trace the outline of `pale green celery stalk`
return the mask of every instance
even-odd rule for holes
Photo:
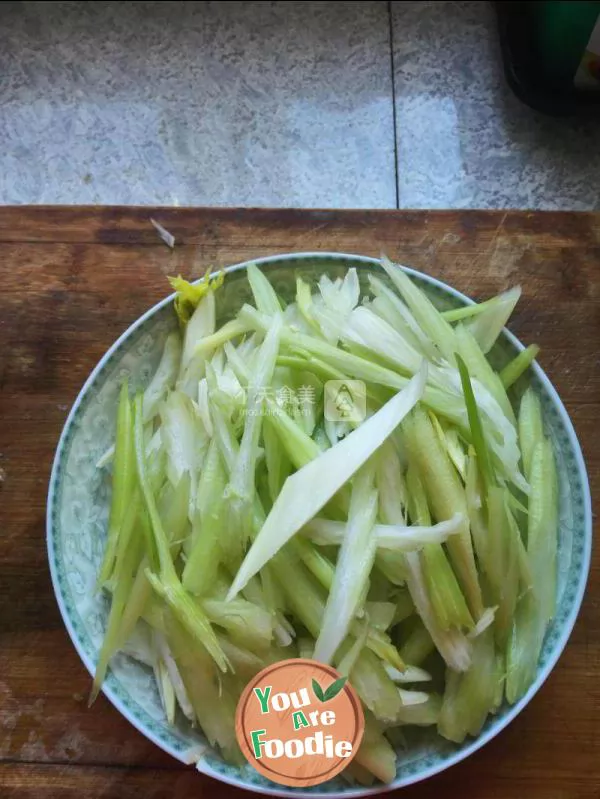
[[[275,291],[271,285],[268,279],[258,267],[254,264],[250,264],[247,269],[247,275],[254,298],[256,306],[260,312],[272,315],[277,315],[283,310],[282,305]]]
[[[409,725],[420,726],[432,726],[438,724],[442,710],[443,701],[440,695],[433,693],[428,695],[426,701],[413,704],[404,704],[401,708],[397,717],[396,723],[403,726]]]
[[[262,432],[267,472],[267,478],[270,498],[272,503],[274,503],[291,471],[291,463],[288,456],[280,442],[275,427],[267,422],[263,426]]]
[[[441,314],[447,322],[452,322],[461,321],[478,315],[497,302],[497,297],[493,297],[479,303],[475,303],[475,302],[452,309],[444,311]]]
[[[289,610],[308,631],[314,639],[318,639],[325,607],[325,602],[319,589],[304,566],[295,555],[293,542],[278,552],[273,559],[275,574],[286,599]],[[355,686],[362,700],[368,705],[384,700],[386,695],[391,695],[390,688],[391,682],[385,673],[383,679],[381,675],[383,667],[373,670],[370,665],[371,659],[363,660],[364,651],[360,656],[361,670],[364,680],[370,679],[370,683],[365,683],[367,690],[363,696],[357,685]],[[380,664],[379,656],[384,656],[397,668],[402,669],[404,665],[397,652],[387,637],[370,628],[368,633],[365,651]],[[359,622],[357,627],[353,627],[353,635],[349,636],[340,649],[339,658],[343,659],[344,655],[352,646],[353,638],[361,635],[362,627]],[[377,654],[368,651],[372,648],[377,650]],[[350,678],[354,686],[354,677]]]
[[[458,670],[466,670],[470,663],[470,643],[459,629],[443,630],[438,621],[427,588],[419,555],[413,551],[404,555],[397,553],[388,553],[395,556],[397,561],[386,562],[379,552],[376,561],[377,565],[394,583],[394,576],[399,572],[404,577],[416,610],[434,641],[436,647],[446,662]],[[401,524],[404,520],[404,514],[401,508],[389,501],[380,502],[380,517],[387,524]],[[384,482],[380,484],[381,493],[393,490],[393,485]],[[388,517],[387,513],[397,514]]]
[[[171,558],[175,560],[187,536],[190,527],[188,513],[190,492],[191,488],[189,475],[185,474],[176,485],[166,484],[157,501],[158,512],[164,529],[170,543]],[[150,530],[150,538],[153,536]]]
[[[299,401],[298,416],[298,421],[301,426],[308,435],[312,435],[320,414],[322,416],[323,398],[323,384],[319,378],[311,372],[306,370],[300,371],[294,370],[290,372],[292,385],[295,389],[296,395]]]
[[[488,574],[491,567],[489,563],[489,534],[483,508],[477,459],[474,449],[471,446],[468,458],[465,491],[466,500],[473,542],[480,569]]]
[[[513,426],[516,426],[516,418],[504,386],[500,377],[492,368],[475,337],[467,328],[459,324],[455,329],[455,336],[458,352],[464,361],[471,377],[476,379],[489,391]]]
[[[323,454],[318,444],[284,411],[274,406],[269,405],[269,413],[266,418],[265,430],[268,426],[277,436],[279,443],[295,468],[300,469]]]
[[[426,544],[421,551],[421,560],[424,577],[436,617],[442,629],[447,630],[453,627],[470,629],[474,626],[472,618],[459,585],[441,544]],[[413,522],[422,525],[428,525],[431,521],[425,490],[416,469],[409,463],[406,480],[409,502],[409,512]]]
[[[140,507],[140,499],[136,489],[130,498],[120,530],[113,571],[114,585],[106,631],[98,658],[93,684],[88,703],[89,706],[95,701],[103,683],[110,659],[117,650],[120,642],[124,611],[142,554],[142,541],[137,526]]]
[[[494,302],[489,304],[483,311],[468,322],[469,329],[479,343],[483,352],[488,354],[508,321],[521,295],[521,289],[519,285],[497,296]]]
[[[375,556],[375,540],[373,536],[373,527],[377,513],[378,501],[378,493],[374,483],[375,469],[374,463],[368,463],[356,473],[353,481],[347,529],[338,556],[334,578],[327,602],[320,632],[315,647],[314,659],[327,663],[331,661],[337,649],[346,636],[352,619],[358,611],[361,594],[368,580]]]
[[[392,440],[389,439],[382,444],[376,459],[376,479],[379,496],[380,514],[382,518],[398,520],[402,519],[406,524],[407,488],[405,482],[398,452]]]
[[[267,661],[262,652],[260,657],[256,654],[232,642],[226,634],[221,635],[217,634],[220,645],[237,677],[246,682],[248,681],[267,665]]]
[[[148,480],[143,435],[142,396],[138,395],[135,400],[134,411],[134,431],[135,449],[138,478],[145,506],[150,522],[159,562],[159,577],[147,570],[146,574],[153,588],[168,604],[184,626],[193,637],[204,645],[222,671],[226,671],[227,663],[210,624],[203,613],[184,590],[176,573],[171,556],[169,541],[164,531],[153,493]]]
[[[384,256],[380,262],[382,266],[402,296],[420,327],[450,364],[455,350],[454,330],[444,318],[425,294],[413,282],[400,266],[394,264]]]
[[[235,710],[238,697],[231,691],[223,676],[218,673],[211,658],[197,640],[175,617],[169,621],[167,639],[175,660],[192,707],[199,723],[211,746],[218,745],[226,759],[235,762],[239,757],[235,733]]]
[[[174,688],[164,661],[159,657],[155,663],[154,670],[155,681],[157,685],[159,696],[168,725],[173,725],[175,720],[176,700]]]
[[[213,333],[201,339],[195,346],[194,351],[194,355],[199,355],[206,357],[216,350],[223,346],[226,342],[250,332],[256,328],[244,323],[239,317],[229,321]]]
[[[496,678],[497,674],[493,630],[489,628],[479,636],[473,642],[472,666],[466,674],[459,674],[449,670],[446,679],[446,686],[437,730],[443,737],[460,744],[468,734],[474,736],[478,735],[490,711],[494,706],[496,694]]]
[[[398,295],[376,276],[369,274],[368,277],[372,292],[376,296],[372,306],[385,317],[412,345],[429,359],[434,360],[439,356],[435,346],[423,331],[408,308]]]
[[[373,312],[369,307],[359,306],[351,312],[348,322],[342,334],[342,340],[347,343],[356,343],[390,364],[403,373],[411,375],[417,371],[423,356],[384,319]]]
[[[483,507],[486,508],[487,494],[491,486],[495,485],[496,481],[486,440],[467,365],[460,354],[456,354],[456,360],[460,376],[471,435],[472,444],[476,454],[481,477],[482,487],[481,498]]]
[[[330,591],[334,581],[336,569],[332,563],[309,542],[299,537],[295,537],[290,543],[291,548],[326,591]]]
[[[436,647],[432,638],[426,627],[421,620],[413,629],[404,641],[400,649],[400,653],[404,662],[411,665],[418,666],[425,661],[430,654],[435,651]]]
[[[500,708],[504,700],[506,681],[506,670],[507,668],[506,659],[503,653],[496,652],[495,677],[495,688],[493,702],[491,709],[491,713],[495,714]]]
[[[516,556],[521,588],[521,592],[524,593],[533,589],[534,581],[530,558],[512,509],[510,498],[510,494],[507,490],[504,495],[505,503],[505,512],[509,527],[509,533],[512,539],[513,545],[516,549]]]
[[[298,657],[306,659],[311,659],[314,649],[314,642],[311,638],[307,637],[303,637],[298,640]]]
[[[137,571],[124,607],[119,633],[117,645],[117,649],[121,649],[129,639],[138,621],[143,615],[149,600],[152,596],[152,589],[146,577],[146,571],[149,565],[148,559],[145,555],[142,559]]]
[[[529,482],[530,476],[533,452],[537,444],[543,437],[543,422],[541,408],[541,404],[533,389],[529,388],[523,395],[519,409],[518,422],[519,438],[525,476]]]
[[[399,670],[405,669],[405,664],[398,650],[392,642],[388,634],[382,631],[375,629],[371,624],[368,630],[367,641],[366,643],[368,648],[381,659],[384,664],[389,665]],[[356,636],[360,634],[360,621],[354,620],[350,627],[351,633]]]
[[[380,726],[370,713],[365,713],[365,729],[363,739],[355,757],[355,762],[372,774],[384,783],[391,783],[396,775],[396,753],[381,731]]]
[[[296,303],[301,314],[305,320],[320,337],[321,335],[320,328],[313,317],[312,310],[312,292],[309,284],[305,282],[299,275],[296,279]]]
[[[271,398],[266,397],[266,422],[263,426],[263,437],[267,447],[267,439],[272,446],[270,453],[270,457],[275,457],[274,450],[280,451],[283,457],[285,452],[295,467],[299,468],[320,455],[321,450],[302,426],[274,402]],[[230,363],[242,385],[247,385],[250,378],[250,372],[237,353],[226,345],[225,350]],[[280,443],[280,447],[276,443],[277,438]],[[272,497],[273,503],[276,497]],[[275,439],[273,433],[277,434]],[[268,428],[269,432],[265,432]]]
[[[489,541],[488,578],[493,591],[493,600],[497,607],[494,624],[498,646],[503,649],[506,645],[511,628],[518,597],[519,579],[518,552],[507,515],[505,488],[494,486],[488,490],[488,519]]]
[[[315,648],[315,660],[330,663],[337,649],[346,636],[352,619],[358,611],[361,594],[368,581],[375,556],[375,540],[373,536],[373,527],[377,513],[378,494],[375,485],[375,463],[368,463],[356,473],[353,481],[347,529],[339,552],[334,576]]]
[[[294,355],[279,354],[277,360],[277,365],[286,366],[292,369],[303,372],[310,369],[313,374],[322,380],[337,379],[347,379],[343,372],[334,368],[323,361],[313,356],[309,353],[298,354]]]
[[[193,722],[195,719],[195,715],[175,661],[167,642],[164,634],[153,630],[152,637],[162,662],[163,663],[173,692],[173,696],[186,718]],[[174,724],[174,718],[169,723]]]
[[[151,586],[146,576],[146,571],[149,567],[156,572],[158,568],[158,555],[151,526],[145,509],[140,512],[139,520],[144,542],[145,554],[138,568],[125,605],[119,636],[119,649],[129,639],[139,618],[142,617],[153,595]],[[181,548],[181,542],[184,538],[188,522],[188,511],[190,483],[188,477],[184,476],[176,487],[168,485],[168,489],[161,497],[159,503],[159,515],[169,536],[171,557],[175,560]]]
[[[528,533],[527,547],[532,571],[534,591],[539,600],[541,617],[545,624],[554,617],[556,605],[557,571],[557,530],[558,494],[556,469],[552,445],[549,440],[542,438],[535,446],[532,453],[530,470],[531,490],[529,500]]]
[[[294,346],[295,355],[280,355],[277,360],[278,364],[288,366],[297,371],[306,371],[315,375],[318,380],[325,382],[329,380],[348,380],[348,376],[344,372],[311,353]],[[366,383],[366,397],[382,406],[390,396],[390,390],[372,383]]]
[[[456,513],[451,519],[429,526],[409,525],[375,524],[373,530],[379,556],[383,549],[392,552],[415,552],[431,544],[442,544],[452,535],[459,533],[464,522],[464,515]],[[316,517],[303,527],[300,532],[302,537],[311,540],[315,545],[330,546],[340,546],[345,538],[346,526],[345,522]],[[391,580],[396,584],[398,579]],[[402,575],[400,582],[405,579]]]
[[[366,618],[356,625],[356,637],[349,647],[344,647],[344,654],[337,662],[336,667],[341,676],[349,676],[357,661],[363,648],[366,644],[369,631],[369,621]],[[312,659],[314,650],[314,644],[312,649],[307,657]]]
[[[352,685],[365,705],[375,716],[379,720],[390,724],[394,723],[402,705],[401,698],[395,685],[387,674],[380,658],[368,648],[364,647],[361,651],[350,673],[349,679]],[[347,645],[346,643],[340,650],[339,656],[343,658]]]
[[[181,339],[177,332],[172,332],[167,337],[161,358],[156,371],[150,383],[144,393],[143,408],[144,420],[145,424],[152,420],[158,411],[159,404],[174,385],[177,377],[182,351]]]
[[[368,459],[394,430],[422,395],[426,379],[425,366],[410,382],[406,389],[400,392],[383,407],[340,442],[288,478],[266,521],[253,543],[230,589],[229,598],[233,597],[258,570],[303,526],[324,506]]]
[[[196,421],[193,406],[188,396],[179,391],[173,391],[162,404],[160,410],[162,443],[167,455],[167,476],[173,485],[177,485],[184,474],[188,474],[192,482],[193,489],[192,493],[195,493],[197,475],[199,450],[203,443],[200,439],[200,428]]]
[[[443,425],[434,413],[430,411],[429,415],[435,430],[441,443],[460,476],[462,481],[465,482],[466,476],[466,452],[461,444],[458,432],[455,427],[448,427],[447,424]]]
[[[514,617],[506,654],[506,698],[510,704],[516,703],[527,691],[533,682],[537,673],[539,658],[544,636],[545,625],[541,615],[539,602],[533,591],[526,593],[519,599]]]
[[[216,309],[214,292],[210,289],[200,300],[185,327],[182,353],[177,384],[178,389],[190,396],[195,397],[199,380],[203,377],[206,358],[210,351],[197,352],[196,348],[199,342],[211,337],[215,333],[216,317]]]
[[[405,439],[411,462],[415,464],[426,491],[429,504],[435,517],[439,520],[449,519],[458,513],[462,515],[463,520],[460,532],[448,539],[447,545],[452,564],[456,572],[473,618],[477,620],[483,611],[483,605],[472,545],[467,512],[465,493],[459,477],[442,446],[427,414],[422,408],[417,407],[404,425]]]
[[[229,602],[206,598],[202,600],[201,605],[209,621],[227,631],[232,642],[253,652],[260,653],[270,647],[273,635],[273,622],[271,612],[244,599],[238,598]]]
[[[412,666],[407,666],[404,671],[400,671],[391,667],[386,665],[385,668],[388,675],[395,683],[405,684],[406,683],[413,683],[430,682],[432,678],[431,674],[420,667]]]
[[[115,450],[113,462],[112,494],[107,536],[107,541],[103,560],[97,580],[98,589],[111,578],[113,573],[120,529],[123,523],[127,506],[130,502],[135,480],[135,460],[133,444],[133,415],[128,390],[128,384],[126,380],[121,385],[117,415]]]
[[[291,540],[288,545],[289,550],[303,563],[322,587],[328,592],[333,585],[336,569],[330,561],[318,552],[307,542],[298,537]],[[388,636],[371,626],[368,628],[367,645],[374,652],[387,662],[398,668],[403,668],[403,662]],[[350,630],[353,635],[360,635],[360,622],[355,621],[350,623]]]
[[[369,787],[373,785],[375,781],[375,775],[370,772],[364,767],[359,764],[355,758],[344,769],[339,775],[351,785],[353,785],[357,783],[362,786]]]
[[[532,344],[523,350],[500,371],[499,376],[505,389],[510,388],[532,364],[539,354],[541,348],[536,344]]]
[[[201,475],[197,495],[196,510],[192,527],[192,536],[193,544],[183,571],[182,578],[183,587],[192,594],[205,596],[210,592],[216,578],[221,556],[225,512],[223,494],[226,483],[226,477],[217,443],[212,439]]]
[[[389,629],[394,621],[396,610],[396,605],[390,601],[376,601],[368,600],[365,604],[365,615],[373,627],[379,631],[384,632]]]
[[[407,589],[400,589],[396,594],[394,598],[395,610],[392,626],[396,625],[415,614],[415,607],[409,592]]]
[[[231,469],[229,482],[225,492],[225,496],[229,511],[229,523],[238,528],[244,538],[249,538],[251,531],[251,510],[255,489],[255,475],[264,410],[263,400],[265,388],[271,385],[275,363],[279,348],[282,323],[280,314],[273,318],[272,324],[259,351],[258,365],[249,382],[244,429],[237,457]]]

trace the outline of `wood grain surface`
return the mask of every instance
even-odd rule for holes
[[[298,211],[170,209],[60,208],[0,208],[0,798],[155,799],[244,795],[181,766],[141,736],[102,696],[91,711],[85,707],[90,680],[64,630],[50,584],[45,547],[45,501],[53,453],[67,413],[87,375],[108,347],[144,310],[167,293],[166,274],[199,275],[208,264],[220,266],[263,255],[294,251],[329,250],[376,255],[383,251],[403,263],[422,269],[478,299],[519,282],[524,292],[511,328],[525,341],[542,345],[541,364],[562,396],[584,449],[594,500],[600,492],[600,215],[564,213]],[[460,796],[464,799],[599,799],[600,791],[600,553],[595,550],[585,603],[565,654],[539,694],[511,726],[470,760],[402,794],[407,799]],[[148,221],[152,215],[177,237],[176,249],[168,251]]]

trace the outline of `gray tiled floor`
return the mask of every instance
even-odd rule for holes
[[[521,105],[505,87],[501,72],[493,12],[488,2],[42,2],[0,3],[0,203],[136,203],[362,207],[446,207],[539,207],[590,208],[599,207],[600,155],[591,127],[542,118]]]

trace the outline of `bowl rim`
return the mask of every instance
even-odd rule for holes
[[[592,549],[592,511],[589,479],[580,444],[572,422],[557,391],[539,364],[535,360],[532,365],[535,375],[543,386],[558,413],[572,447],[576,465],[581,481],[584,512],[584,544],[578,585],[571,610],[550,655],[527,692],[503,717],[461,749],[448,755],[442,762],[425,768],[421,771],[395,780],[392,784],[369,787],[352,787],[338,791],[318,792],[267,786],[259,786],[214,770],[200,758],[196,766],[198,771],[221,782],[265,795],[284,797],[311,797],[326,795],[335,799],[369,796],[387,792],[423,781],[463,761],[494,738],[514,720],[544,684],[566,647],[581,607],[589,575]],[[103,355],[86,379],[70,410],[60,435],[53,461],[47,497],[46,520],[47,553],[53,590],[63,622],[78,654],[89,673],[93,676],[95,664],[85,651],[79,640],[63,599],[55,566],[54,529],[52,511],[60,470],[61,458],[72,423],[84,398],[107,362],[136,329],[174,300],[175,293],[171,293],[144,312],[122,333]],[[260,257],[240,262],[215,271],[227,274],[247,269],[249,265],[266,266],[280,262],[322,260],[348,260],[350,265],[377,266],[380,262],[378,258],[363,255],[330,251],[301,251]],[[133,715],[110,687],[105,684],[101,690],[117,710],[144,736],[180,762],[186,762],[180,755]],[[474,300],[441,280],[419,270],[403,266],[404,271],[468,305],[475,304]],[[516,336],[505,327],[502,333],[519,352],[526,348]]]

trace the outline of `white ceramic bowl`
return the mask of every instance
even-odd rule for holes
[[[51,474],[47,512],[47,546],[53,585],[63,619],[79,655],[91,674],[94,669],[107,617],[107,600],[93,591],[102,553],[109,506],[109,486],[105,477],[94,465],[113,439],[119,385],[126,375],[133,390],[146,386],[156,366],[165,337],[175,324],[171,295],[145,313],[112,346],[92,372],[73,405],[60,438]],[[527,694],[515,706],[504,705],[496,716],[489,718],[479,736],[454,746],[436,735],[434,730],[414,730],[408,750],[399,752],[396,778],[389,790],[420,781],[466,758],[502,730],[525,707],[547,678],[566,644],[582,600],[590,563],[591,545],[591,503],[585,465],[573,427],[559,396],[539,366],[535,365],[517,389],[522,391],[526,381],[533,384],[541,399],[547,431],[553,441],[558,463],[560,495],[558,608],[543,645],[537,677]],[[103,690],[115,707],[150,740],[181,761],[193,762],[199,757],[198,770],[219,780],[241,787],[279,796],[327,795],[342,797],[365,795],[383,790],[381,784],[371,789],[349,786],[340,778],[306,790],[287,790],[264,779],[249,765],[241,769],[228,765],[204,743],[203,737],[182,720],[172,728],[165,721],[151,671],[120,653],[114,659]],[[335,275],[354,265],[363,277],[371,269],[383,274],[376,260],[361,256],[330,253],[301,253],[260,259],[257,263],[263,268],[284,298],[293,296],[297,272],[313,278],[325,272]],[[250,295],[245,276],[246,263],[227,268],[228,277],[217,296],[220,320],[230,317]],[[444,284],[411,269],[410,273],[440,307],[455,307],[472,301]],[[513,335],[505,331],[492,354],[500,366],[523,347]]]

